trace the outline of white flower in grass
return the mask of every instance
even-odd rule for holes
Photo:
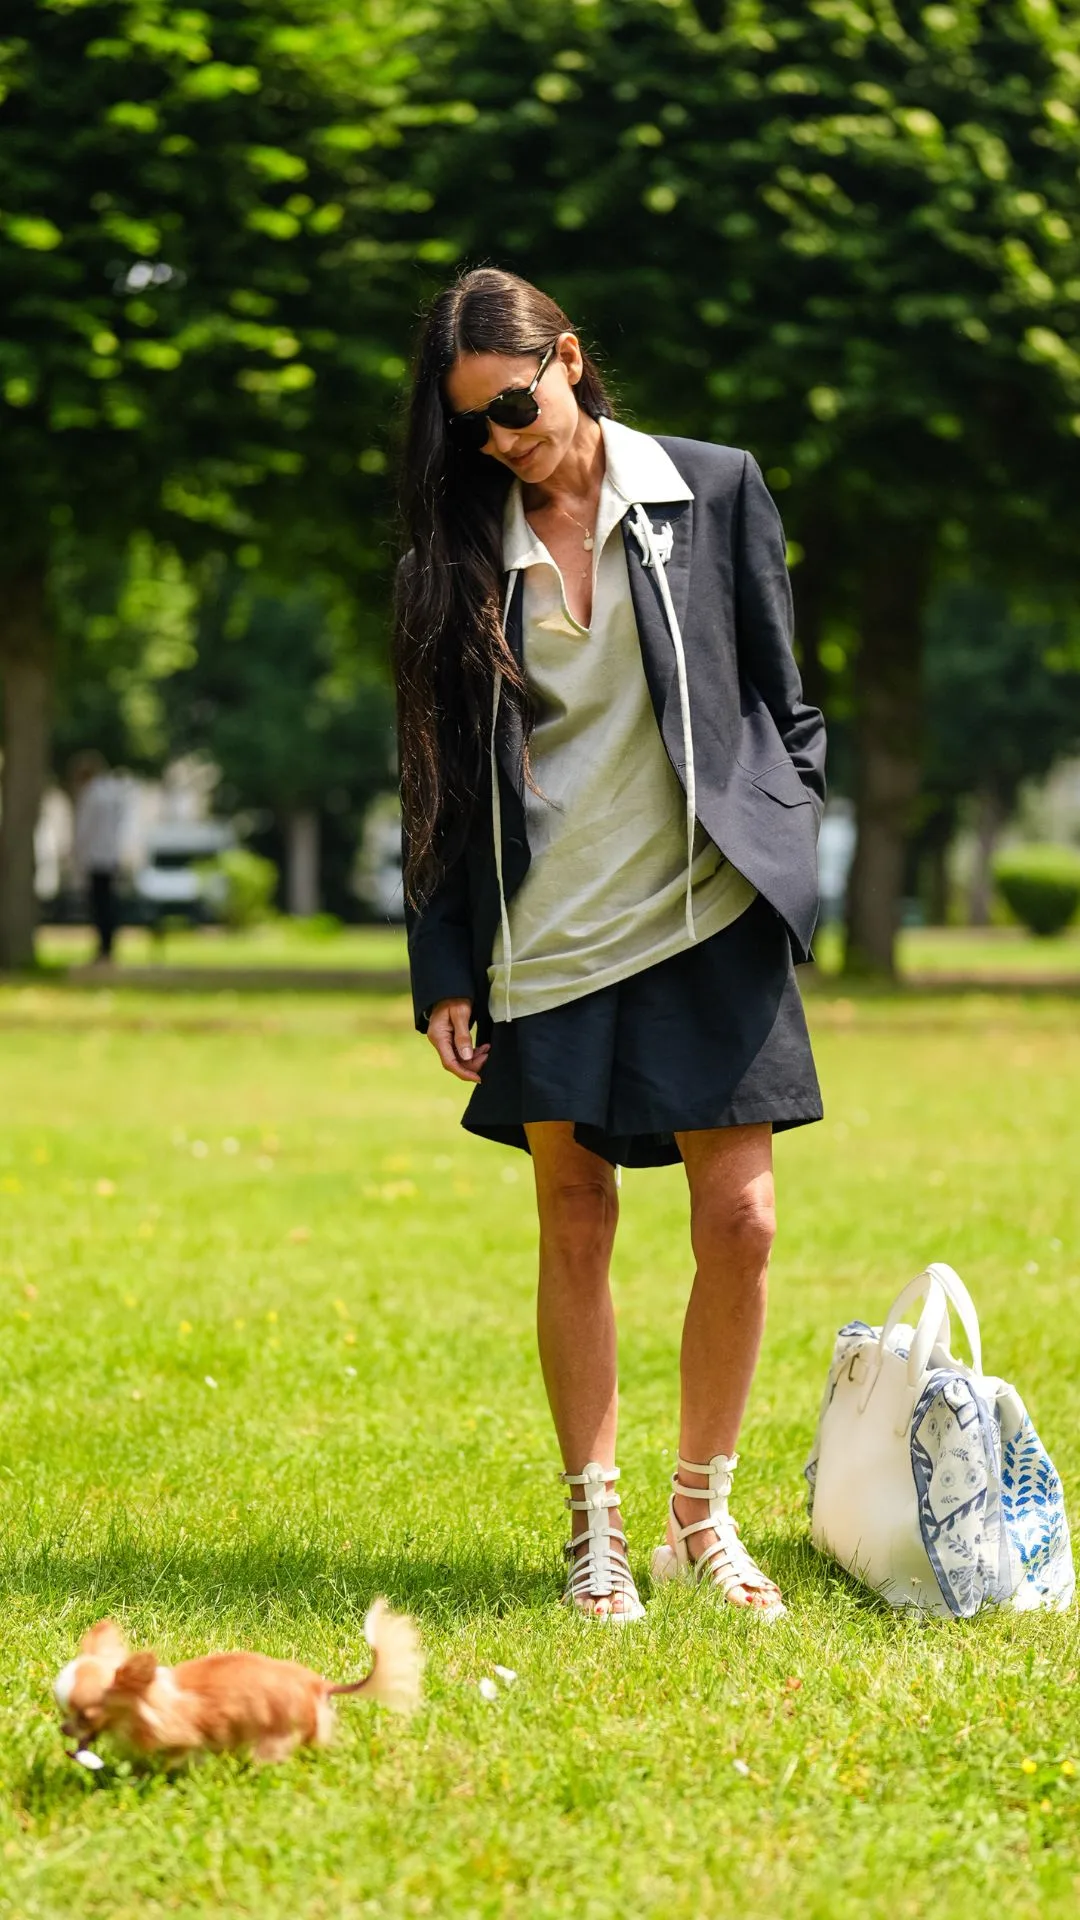
[[[500,1664],[495,1664],[493,1671],[506,1687],[514,1686],[518,1678],[516,1671]]]
[[[494,1680],[485,1675],[478,1682],[478,1689],[483,1699],[490,1703],[498,1699],[498,1688]]]
[[[210,1389],[217,1390],[218,1384],[216,1380],[211,1376],[208,1375],[204,1377],[204,1384]]]

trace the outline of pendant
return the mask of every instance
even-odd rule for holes
[[[591,552],[594,547],[594,538],[591,533],[587,533],[584,538],[583,543],[584,549]]]

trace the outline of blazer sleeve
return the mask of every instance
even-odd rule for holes
[[[415,1024],[419,1032],[426,1032],[430,1013],[439,1000],[461,998],[477,1003],[471,952],[472,948],[469,891],[465,854],[460,855],[448,868],[424,906],[418,909],[406,904],[405,917]]]
[[[735,522],[735,577],[737,640],[740,664],[772,716],[787,751],[814,804],[819,824],[825,799],[825,725],[821,711],[804,703],[800,676],[793,652],[793,601],[786,561],[786,543],[780,516],[753,455],[746,453]]]

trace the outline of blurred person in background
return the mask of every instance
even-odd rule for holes
[[[792,609],[781,521],[754,460],[741,450],[640,433],[622,424],[569,319],[547,295],[512,275],[489,267],[469,273],[433,301],[418,346],[403,475],[406,551],[399,568],[395,635],[408,933],[416,1017],[449,1072],[473,1085],[465,1128],[532,1154],[539,1219],[538,1345],[573,1513],[565,1602],[593,1620],[622,1623],[642,1616],[614,1485],[618,1401],[615,1322],[608,1278],[618,1210],[616,1168],[684,1164],[696,1271],[682,1333],[680,1438],[666,1536],[652,1556],[653,1580],[684,1576],[772,1620],[784,1611],[779,1589],[743,1546],[728,1508],[736,1443],[762,1336],[774,1213],[772,1133],[821,1118],[820,1094],[792,960],[807,958],[817,912],[816,836],[824,801],[824,721],[804,700],[791,646]]]
[[[118,922],[116,888],[124,862],[129,815],[129,784],[123,775],[110,769],[102,753],[92,749],[74,757],[68,777],[74,805],[72,861],[79,884],[87,889],[89,916],[98,938],[97,963],[111,961]]]

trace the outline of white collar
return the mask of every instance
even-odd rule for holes
[[[610,488],[625,507],[636,504],[663,503],[693,499],[694,495],[669,456],[654,437],[606,417],[599,421],[603,438],[605,457],[605,489]],[[526,520],[520,480],[514,480],[507,499],[504,518],[503,569],[519,570],[548,558],[545,547]]]
[[[627,505],[667,503],[692,500],[694,495],[665,450],[652,435],[630,428],[615,419],[602,418],[600,424],[604,441],[607,477]]]

